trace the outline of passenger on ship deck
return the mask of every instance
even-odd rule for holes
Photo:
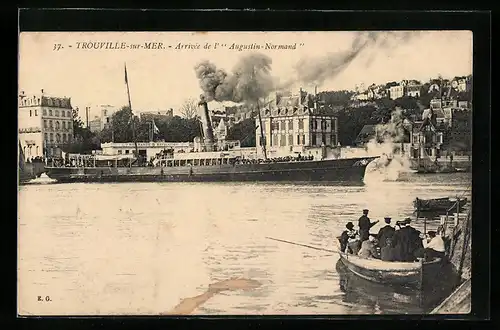
[[[361,242],[368,240],[369,236],[369,231],[371,227],[372,227],[379,222],[378,220],[372,223],[368,217],[369,210],[368,209],[364,209],[363,211],[363,215],[359,218],[358,223],[360,238]]]
[[[385,217],[384,220],[386,224],[386,225],[379,230],[377,237],[381,249],[384,247],[387,241],[387,238],[392,238],[395,232],[395,228],[390,225],[391,221],[391,217]]]
[[[381,260],[383,261],[387,261],[391,262],[393,261],[397,261],[398,259],[396,254],[397,252],[394,246],[392,237],[388,237],[385,242],[384,247],[381,248]]]
[[[376,241],[375,237],[373,235],[369,235],[369,238],[361,243],[361,248],[358,253],[358,256],[362,258],[367,258],[365,259],[373,258],[380,259],[379,254],[377,250]]]
[[[419,253],[423,250],[423,246],[421,238],[420,239],[421,232],[410,226],[411,220],[410,218],[406,218],[406,219],[402,221],[398,221],[396,224],[400,226],[399,230],[394,233],[393,239],[395,240],[395,244],[397,252],[398,261],[407,262],[412,262],[422,255]]]
[[[354,253],[352,248],[350,245],[351,242],[355,249],[356,248],[355,244],[354,244],[357,240],[358,233],[357,232],[354,228],[354,224],[352,222],[348,222],[346,225],[347,230],[343,231],[341,235],[341,236],[338,237],[341,247],[340,246],[341,252]],[[357,248],[356,250],[357,253]]]
[[[445,245],[443,240],[441,236],[437,235],[436,231],[428,231],[427,238],[423,240],[424,253],[426,260],[431,260],[437,257],[443,259],[444,259],[445,255]]]

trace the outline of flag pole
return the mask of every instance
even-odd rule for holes
[[[138,149],[136,137],[135,126],[135,121],[134,121],[132,109],[130,95],[128,80],[126,64],[126,62],[124,67],[125,69],[125,81],[127,88],[127,92],[129,108],[131,112],[132,130],[133,135],[133,139],[135,146],[135,152],[137,158],[138,156]]]

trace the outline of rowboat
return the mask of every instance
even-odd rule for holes
[[[416,198],[413,203],[415,209],[421,211],[447,211],[453,208],[457,208],[457,201],[460,211],[464,207],[467,202],[467,198],[456,200],[454,200],[447,197],[442,198],[428,199],[422,199]]]
[[[441,258],[436,258],[430,261],[408,262],[389,262],[371,258],[371,259],[362,258],[358,256],[343,252],[339,252],[341,262],[345,265],[348,270],[360,277],[373,282],[384,284],[403,286],[415,288],[421,288],[424,284],[424,277],[426,282],[429,279],[440,273],[443,263]]]
[[[340,289],[344,294],[343,301],[354,305],[377,306],[385,313],[396,313],[400,314],[403,309],[408,314],[418,314],[427,313],[450,294],[456,286],[456,279],[454,279],[452,265],[448,263],[444,263],[441,275],[433,279],[432,285],[428,285],[420,290],[414,288],[397,285],[388,285],[367,280],[351,272],[343,263],[340,258],[336,265],[336,270],[339,276],[339,281]]]

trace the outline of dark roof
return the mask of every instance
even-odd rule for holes
[[[365,125],[362,129],[358,135],[355,140],[355,142],[359,143],[360,142],[368,142],[372,137],[376,135],[376,125]]]
[[[298,107],[301,103],[300,101],[299,103],[299,96],[292,96],[288,97],[281,97],[277,105],[278,108],[294,107]],[[302,100],[302,104],[306,103],[305,102],[305,98],[303,95]]]

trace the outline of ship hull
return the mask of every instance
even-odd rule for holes
[[[84,168],[60,167],[47,167],[46,172],[49,177],[60,182],[184,182],[214,182],[277,181],[304,182],[345,182],[362,183],[367,165],[374,158],[347,159],[280,163],[203,166],[165,167],[90,167]]]

